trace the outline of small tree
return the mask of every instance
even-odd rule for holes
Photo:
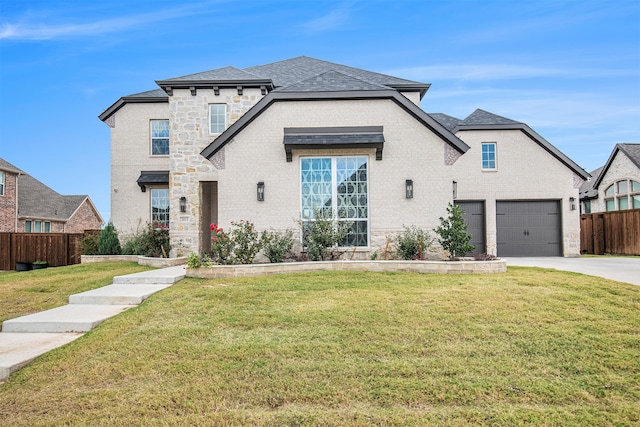
[[[117,231],[110,220],[107,225],[102,230],[100,234],[98,246],[98,254],[103,255],[121,255],[121,248],[117,233]]]
[[[448,218],[439,217],[441,225],[434,230],[439,237],[437,241],[442,245],[443,249],[449,253],[449,259],[453,259],[462,256],[475,249],[475,246],[468,244],[472,237],[467,231],[468,226],[462,215],[464,212],[459,206],[455,206],[450,203],[447,208]]]

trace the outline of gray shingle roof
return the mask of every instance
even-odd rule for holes
[[[134,94],[132,94],[125,97],[130,98],[134,98],[132,97],[141,98],[149,98],[162,97],[166,97],[168,98],[167,94],[161,89],[154,89],[147,91]]]
[[[579,200],[588,199],[592,199],[598,197],[598,190],[594,186],[600,174],[603,169],[603,165],[595,170],[590,172],[592,179],[586,181],[580,186],[579,193]]]
[[[622,143],[617,145],[636,166],[640,169],[640,144]]]
[[[386,75],[330,62],[305,56],[298,57],[263,65],[249,67],[244,70],[256,75],[269,78],[279,87],[288,86],[328,71],[336,71],[359,79],[370,83],[387,86],[406,85],[426,85],[423,83],[417,82]]]
[[[338,71],[331,70],[311,77],[305,80],[277,89],[276,90],[284,92],[306,92],[310,91],[323,92],[332,91],[389,90],[389,87],[365,81]]]
[[[12,172],[18,174],[23,174],[24,172],[12,164],[5,160],[1,158],[0,159],[0,170],[2,170]]]
[[[464,125],[508,125],[521,123],[486,111],[481,109],[477,109],[459,124]]]
[[[442,113],[428,113],[432,117],[450,131],[451,131],[463,121],[459,119]]]
[[[262,77],[232,66],[228,66],[222,68],[196,73],[164,80],[166,82],[187,80],[191,81],[204,80],[236,80],[240,81],[261,79]]]
[[[89,196],[85,195],[79,195],[63,196],[30,175],[24,174],[19,177],[18,186],[18,217],[25,217],[63,221],[68,220],[81,204]]]
[[[620,151],[624,153],[629,159],[633,163],[640,169],[640,144],[624,143],[616,144],[609,158],[603,167],[602,170],[595,180],[593,186],[596,190],[598,188],[603,178],[606,174],[613,161],[616,156]]]

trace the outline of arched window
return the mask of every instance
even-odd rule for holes
[[[604,193],[605,197],[605,203],[606,211],[622,210],[631,209],[636,209],[640,208],[640,182],[630,179],[628,180],[622,180],[618,181],[606,188]]]

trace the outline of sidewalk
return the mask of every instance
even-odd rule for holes
[[[105,320],[141,303],[151,295],[170,286],[185,277],[185,266],[178,266],[113,277],[113,284],[100,288],[70,296],[68,305],[10,320],[3,322],[0,334],[0,381],[2,381],[40,355],[73,341],[97,326]]]

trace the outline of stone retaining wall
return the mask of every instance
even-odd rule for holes
[[[187,267],[186,276],[197,278],[214,278],[251,277],[271,274],[294,273],[328,270],[345,271],[401,272],[435,273],[446,274],[480,274],[503,273],[507,270],[506,260],[495,260],[493,261],[336,261],[283,263],[212,266],[193,269]]]
[[[136,262],[140,265],[149,266],[157,268],[162,268],[187,264],[186,263],[186,257],[168,258],[163,258],[147,257],[136,255],[81,255],[81,263],[108,262]]]

